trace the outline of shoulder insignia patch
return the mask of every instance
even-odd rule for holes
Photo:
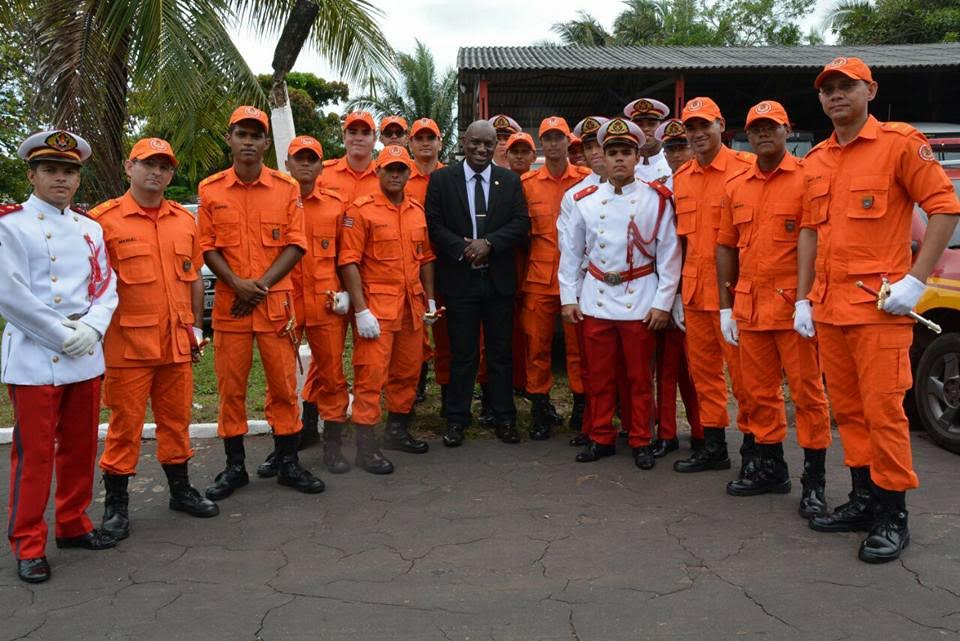
[[[595,192],[599,189],[599,185],[591,185],[577,192],[573,197],[576,202],[587,196]]]
[[[904,122],[891,121],[889,122],[884,122],[880,123],[881,129],[898,133],[902,135],[908,136],[918,131],[914,127]]]
[[[201,181],[198,186],[201,186],[212,183],[223,178],[226,174],[226,171],[221,171],[206,178]]]
[[[0,205],[0,216],[2,216],[19,211],[23,209],[23,204],[16,204]]]
[[[918,149],[918,153],[920,158],[925,161],[935,161],[936,157],[931,147],[928,143],[923,143]]]
[[[371,194],[367,194],[369,195],[362,196],[354,200],[352,206],[357,207],[367,204],[374,201],[374,196]]]
[[[95,220],[119,204],[119,199],[111,199],[100,204],[90,210],[85,214],[89,217]],[[74,207],[74,211],[80,211]]]

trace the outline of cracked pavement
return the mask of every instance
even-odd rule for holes
[[[8,548],[0,556],[0,640],[94,640],[409,641],[607,641],[645,639],[960,639],[960,501],[960,459],[914,433],[914,456],[923,487],[909,496],[912,542],[901,562],[870,567],[855,558],[861,534],[822,534],[811,531],[796,514],[802,454],[791,435],[786,448],[795,484],[793,494],[734,499],[723,492],[735,471],[682,475],[672,472],[671,461],[686,454],[686,444],[648,473],[636,469],[624,443],[616,456],[593,464],[576,464],[564,436],[510,447],[491,439],[469,440],[462,448],[446,449],[435,439],[424,457],[390,452],[398,471],[380,478],[357,470],[341,476],[320,473],[328,485],[325,493],[306,497],[253,475],[253,469],[273,445],[265,436],[247,440],[251,484],[223,502],[217,519],[196,519],[168,510],[165,478],[153,457],[155,442],[145,442],[140,474],[131,481],[131,537],[109,551],[57,550],[51,538],[48,553],[54,579],[36,587],[18,581]],[[219,441],[198,439],[190,474],[201,491],[223,464]],[[828,456],[828,495],[831,505],[843,502],[850,485],[838,438]],[[301,453],[305,465],[319,473],[321,450],[313,448]],[[102,487],[90,515],[98,523],[102,509]],[[9,464],[5,463],[0,486],[6,496]],[[731,431],[731,452],[735,454],[740,438]],[[8,462],[8,445],[0,453]]]

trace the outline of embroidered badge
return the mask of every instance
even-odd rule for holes
[[[607,126],[607,135],[621,135],[629,133],[629,128],[625,121],[619,119],[615,119]]]
[[[581,133],[585,135],[596,132],[600,128],[601,124],[599,121],[592,117],[587,117],[583,122],[581,129]]]
[[[935,161],[936,157],[932,149],[929,144],[924,144],[919,147],[918,152],[921,159],[927,161]]]
[[[795,227],[796,223],[795,219],[785,219],[784,223],[785,231],[791,233],[795,231]]]
[[[327,239],[323,239],[321,242],[321,246],[323,249],[327,249],[329,246],[329,240]]]
[[[700,110],[703,106],[702,99],[696,98],[687,103],[686,110],[691,111],[696,111]]]
[[[663,132],[665,137],[670,137],[681,136],[685,135],[685,128],[681,122],[676,120],[668,122]]]
[[[873,207],[874,201],[874,196],[866,196],[862,198],[862,205],[863,209],[869,209]]]
[[[192,262],[189,260],[185,260],[182,265],[183,269],[184,272],[188,272],[191,271],[192,267]]]
[[[754,109],[755,113],[762,114],[770,112],[773,106],[767,101],[762,102],[757,104]]]
[[[348,216],[344,216],[342,226],[346,228],[352,228],[354,224],[354,219]]]
[[[837,57],[824,67],[830,69],[841,67],[847,64],[847,58],[843,57]]]

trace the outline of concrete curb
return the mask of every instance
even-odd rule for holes
[[[217,438],[217,423],[198,423],[190,425],[190,438]],[[270,434],[270,428],[266,420],[248,420],[248,435]],[[0,428],[0,444],[8,444],[12,442],[13,428],[9,427]],[[141,439],[155,439],[156,423],[145,423]],[[101,423],[98,429],[98,439],[103,441],[107,433],[108,423]]]

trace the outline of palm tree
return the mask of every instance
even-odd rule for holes
[[[597,46],[605,46],[612,43],[612,36],[595,17],[585,11],[577,11],[577,18],[568,22],[554,23],[550,29],[559,36],[563,45]]]
[[[839,37],[839,44],[864,44],[860,41],[863,33],[870,30],[870,25],[876,14],[876,7],[868,0],[841,0],[829,11],[823,22],[822,29],[830,31]]]
[[[410,123],[419,118],[428,117],[436,122],[443,136],[443,145],[440,158],[446,158],[456,143],[455,107],[457,95],[457,74],[455,69],[450,69],[438,74],[433,56],[424,44],[417,40],[414,54],[396,53],[395,65],[399,73],[397,78],[381,78],[374,81],[369,94],[354,98],[348,105],[348,109],[366,109],[375,112],[377,116],[401,115]]]

